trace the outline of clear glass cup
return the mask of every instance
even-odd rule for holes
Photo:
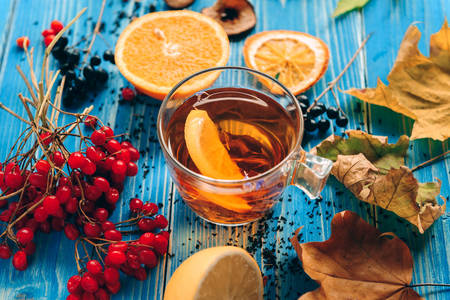
[[[332,161],[308,153],[302,149],[301,144],[303,133],[303,121],[302,112],[296,99],[285,86],[270,76],[258,71],[242,67],[218,67],[201,71],[186,78],[176,85],[163,101],[159,113],[157,123],[158,138],[162,149],[172,178],[180,194],[188,206],[201,217],[213,223],[223,225],[242,225],[256,220],[264,216],[273,206],[281,196],[286,186],[295,185],[304,191],[309,197],[314,198],[319,196],[325,184],[332,167]],[[267,171],[252,177],[238,180],[225,180],[210,178],[191,170],[177,160],[170,145],[168,130],[169,123],[176,110],[188,99],[195,94],[217,88],[243,88],[256,91],[264,94],[276,101],[285,111],[294,125],[294,129],[290,136],[287,154],[282,161]],[[281,133],[279,139],[286,139],[285,133]],[[192,92],[192,86],[198,87]]]

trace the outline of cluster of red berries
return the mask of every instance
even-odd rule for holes
[[[161,231],[157,233],[150,232],[159,229],[163,229],[167,227],[168,223],[167,219],[161,215],[156,215],[158,208],[155,204],[149,202],[144,204],[140,199],[135,198],[130,201],[130,211],[138,215],[139,222],[139,228],[144,232],[137,240],[131,241],[122,241],[122,234],[116,229],[115,224],[108,221],[103,222],[101,228],[104,238],[110,241],[108,248],[105,249],[100,246],[100,250],[96,253],[104,253],[100,261],[95,259],[90,259],[79,273],[79,275],[75,275],[70,278],[67,283],[67,288],[70,294],[66,300],[96,299],[105,300],[110,299],[110,294],[115,294],[119,291],[121,287],[119,279],[121,271],[127,275],[132,276],[139,280],[145,280],[147,277],[147,269],[151,269],[157,266],[158,260],[158,256],[162,256],[166,254],[168,246],[169,233],[166,231]]]
[[[59,33],[64,27],[64,26],[61,22],[57,20],[53,20],[50,25],[50,28],[48,29],[43,30],[42,33],[41,33],[44,38],[44,43],[46,47],[48,47],[55,37],[55,35]]]
[[[14,222],[14,229],[17,230],[15,238],[19,249],[13,257],[13,265],[19,270],[24,270],[27,266],[27,255],[33,254],[35,247],[33,241],[34,233],[37,229],[48,234],[51,230],[58,231],[64,230],[67,237],[72,240],[78,239],[81,228],[86,236],[99,236],[102,231],[101,226],[108,218],[110,214],[115,208],[126,176],[135,176],[139,170],[135,163],[139,158],[139,151],[128,142],[121,143],[114,138],[113,130],[105,125],[92,133],[91,141],[95,146],[90,146],[83,152],[76,152],[64,154],[60,151],[53,151],[48,160],[44,159],[37,160],[30,170],[22,170],[17,162],[9,162],[4,168],[0,167],[0,187],[6,195],[23,190],[20,201],[0,200],[0,208],[7,206],[7,209],[0,213],[0,221],[9,223]],[[55,136],[48,132],[44,132],[39,135],[40,143],[47,147],[52,143]],[[9,258],[11,254],[8,244],[4,243],[0,248],[0,258]],[[67,176],[61,175],[55,175],[68,164],[70,171]],[[18,220],[14,220],[19,215],[24,215]]]
[[[48,29],[43,30],[41,34],[44,38],[44,43],[46,47],[48,47],[55,37],[55,35],[59,33],[64,27],[64,26],[61,22],[57,20],[53,20],[50,25],[50,28]],[[16,39],[16,43],[18,47],[23,49],[24,48],[29,46],[30,42],[29,38],[27,36],[23,36]]]

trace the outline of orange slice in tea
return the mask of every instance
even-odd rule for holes
[[[278,79],[282,83],[295,95],[305,91],[317,82],[324,74],[328,66],[329,56],[329,52],[328,48],[324,42],[318,38],[305,33],[293,31],[281,30],[275,30],[258,33],[248,38],[245,42],[243,50],[245,61],[248,67],[258,70],[271,76]],[[272,82],[264,78],[260,78],[261,82],[267,86],[273,92],[278,92],[279,88],[274,86]]]
[[[140,91],[152,97],[162,100],[177,83],[186,77],[196,72],[207,68],[226,65],[229,57],[230,49],[227,35],[221,25],[211,18],[196,12],[183,10],[181,11],[168,11],[151,13],[137,19],[128,25],[121,34],[117,42],[115,50],[115,62],[123,76],[128,80]],[[182,86],[182,94],[189,94],[205,88],[212,84],[220,74],[213,72],[187,84]]]
[[[231,158],[227,150],[220,140],[218,129],[205,110],[198,110],[194,109],[187,115],[185,126],[185,138],[187,149],[192,160],[202,175],[213,178],[218,179],[238,180],[244,178],[238,166]],[[241,212],[245,212],[250,211],[251,207],[246,200],[240,197],[233,195],[218,194],[204,191],[199,189],[198,192],[211,202],[232,211]]]
[[[220,140],[218,129],[205,110],[200,110],[194,109],[187,116],[184,130],[185,136],[185,140],[188,152],[192,160],[202,175],[216,179],[237,180],[244,178],[238,166],[231,158],[227,150]]]

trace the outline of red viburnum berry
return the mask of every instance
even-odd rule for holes
[[[158,228],[163,229],[167,227],[168,226],[168,222],[166,218],[162,215],[159,215],[155,216],[154,220],[156,223],[158,227]]]
[[[108,252],[116,251],[125,252],[128,250],[128,245],[127,243],[123,241],[118,241],[120,242],[112,243],[108,248]]]
[[[67,288],[68,292],[72,294],[75,293],[79,293],[82,291],[81,282],[81,276],[77,275],[73,275],[72,278],[71,276],[67,282]]]
[[[48,215],[53,215],[57,213],[59,208],[60,208],[60,203],[57,197],[53,195],[48,195],[43,201],[43,206]]]
[[[104,221],[106,222],[102,222],[101,226],[102,230],[103,231],[105,232],[109,230],[115,229],[115,224],[110,221]]]
[[[95,293],[95,299],[98,300],[110,300],[110,296],[108,292],[105,289],[102,288],[98,289]]]
[[[41,32],[41,34],[44,38],[45,37],[49,35],[55,35],[55,31],[54,30],[50,28],[51,29],[46,29]]]
[[[54,39],[55,37],[55,35],[49,35],[45,37],[44,38],[44,43],[46,47],[48,47]]]
[[[85,292],[93,293],[97,291],[99,287],[98,284],[97,280],[91,275],[88,273],[86,273],[82,276],[81,281],[81,286]]]
[[[93,215],[96,220],[97,221],[101,223],[105,222],[108,219],[109,215],[108,211],[104,208],[97,208],[94,212],[94,214]]]
[[[121,146],[119,142],[117,140],[113,139],[112,139],[108,141],[105,146],[108,151],[110,154],[114,154],[120,151],[121,150]]]
[[[158,234],[155,237],[154,246],[153,244],[154,249],[159,253],[157,254],[163,255],[167,252],[168,242],[168,241],[165,236]]]
[[[101,232],[101,228],[98,224],[94,223],[85,223],[83,227],[84,233],[89,237],[97,237],[99,236]]]
[[[110,184],[109,184],[108,180],[103,177],[95,177],[93,181],[94,186],[95,186],[100,190],[105,193],[107,193],[108,192],[110,188]]]
[[[43,175],[47,175],[51,168],[51,166],[49,162],[45,160],[41,159],[36,162],[35,167],[37,172]]]
[[[10,258],[12,254],[10,249],[8,245],[4,244],[3,244],[1,245],[0,246],[0,259],[8,259]]]
[[[84,125],[90,127],[95,128],[95,127],[97,123],[97,119],[95,117],[91,116],[87,116],[84,121]]]
[[[49,132],[44,132],[40,134],[39,139],[41,143],[47,146],[50,145],[53,140],[52,136],[50,135],[53,135]]]
[[[64,228],[64,232],[66,236],[69,240],[76,240],[79,236],[80,232],[79,231],[75,225],[71,223],[67,223]]]
[[[117,189],[114,188],[110,188],[106,194],[106,201],[111,204],[115,204],[118,200],[120,195]]]
[[[70,187],[63,185],[65,186],[60,186],[57,188],[55,196],[57,197],[60,203],[61,204],[65,204],[71,197],[72,191]]]
[[[102,126],[100,130],[104,131],[107,137],[110,137],[114,136],[114,133],[112,129],[111,128],[107,126]]]
[[[68,165],[73,169],[81,168],[81,167],[85,165],[86,161],[86,159],[81,152],[73,152],[69,157],[68,161]]]
[[[25,36],[21,36],[23,37],[20,37],[16,39],[16,43],[18,47],[24,49],[24,48],[29,46],[30,42],[29,38]]]
[[[21,271],[25,270],[28,266],[27,260],[27,256],[25,252],[26,251],[20,250],[14,254],[12,261],[13,267],[20,271]]]
[[[130,211],[134,212],[135,213],[140,212],[142,210],[143,204],[142,200],[141,200],[137,198],[132,198],[129,203]]]
[[[127,101],[132,101],[135,97],[136,95],[133,89],[126,87],[127,88],[123,88],[121,94],[122,92],[122,98]]]
[[[113,229],[105,232],[104,235],[105,239],[113,241],[121,241],[122,239],[122,235],[118,230],[114,229]]]
[[[154,203],[150,202],[146,202],[143,206],[142,211],[143,209],[144,214],[149,215],[153,215],[157,213],[159,209],[157,205]]]
[[[56,34],[60,32],[64,27],[63,23],[57,20],[54,20],[52,21],[50,26],[53,31],[54,29],[54,31]]]
[[[17,231],[16,236],[17,240],[20,244],[24,246],[26,245],[33,240],[34,234],[34,232],[29,228],[25,227]]]
[[[150,268],[154,268],[157,264],[157,257],[153,251],[154,250],[148,249],[141,249],[143,250],[139,251],[139,262],[143,264]]]
[[[63,155],[60,151],[55,151],[52,155],[51,157],[52,161],[56,166],[60,167],[65,163],[65,159]]]
[[[103,271],[103,267],[101,265],[99,261],[95,260],[89,260],[86,265],[87,270],[92,274],[95,275],[99,274]]]
[[[150,232],[154,230],[157,226],[154,220],[148,218],[144,218],[138,221],[138,226],[141,231],[146,232]]]
[[[134,277],[138,280],[143,281],[147,279],[147,274],[146,270],[142,267],[138,268],[134,273]]]
[[[138,172],[138,166],[133,162],[128,162],[127,166],[126,175],[130,177],[136,176]]]
[[[126,256],[123,252],[119,251],[109,251],[107,255],[109,258],[110,262],[114,264],[115,265],[120,265],[126,262]]]
[[[106,133],[100,129],[98,130],[93,131],[90,138],[91,138],[91,142],[95,145],[99,146],[105,144],[106,140]]]
[[[155,235],[154,234],[150,232],[145,232],[147,233],[142,234],[140,238],[139,239],[139,243],[145,245],[149,246],[153,246],[154,244],[155,239]]]
[[[140,156],[140,155],[139,151],[135,148],[134,147],[130,147],[126,150],[128,150],[130,154],[130,157],[131,161],[135,162],[135,161],[139,160]]]

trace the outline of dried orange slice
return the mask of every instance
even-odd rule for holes
[[[256,34],[248,38],[245,42],[243,50],[245,61],[248,67],[258,70],[278,79],[282,83],[295,95],[296,95],[308,89],[321,78],[327,69],[329,58],[329,52],[328,48],[324,42],[318,38],[305,33],[293,31],[281,30],[267,31]],[[276,88],[266,79],[261,78],[261,81],[272,90],[276,92]]]
[[[194,109],[187,116],[185,124],[185,138],[187,149],[192,160],[202,175],[217,179],[227,179],[231,180],[244,178],[238,166],[231,158],[227,150],[220,140],[218,129],[205,110],[198,110]]]
[[[186,77],[200,70],[212,67],[226,65],[229,57],[230,49],[227,35],[221,25],[211,18],[193,11],[185,10],[181,11],[168,11],[151,13],[137,19],[128,25],[121,34],[117,42],[115,52],[115,62],[123,76],[128,80],[140,91],[152,97],[162,100],[168,93],[174,85]],[[189,94],[207,87],[212,84],[219,74],[214,72],[202,77],[201,80],[192,81],[182,87],[184,93]]]

